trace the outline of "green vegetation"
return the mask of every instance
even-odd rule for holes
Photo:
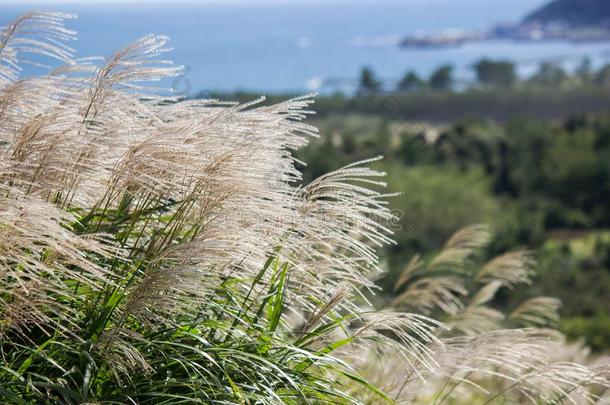
[[[610,4],[604,0],[554,0],[527,16],[525,22],[557,23],[561,23],[572,26],[583,26],[592,27],[597,26],[605,28],[610,18]]]
[[[466,92],[474,90],[497,90],[506,91],[510,89],[528,93],[531,89],[556,93],[558,89],[589,90],[601,87],[608,91],[610,65],[603,66],[597,71],[593,71],[590,59],[585,57],[573,73],[569,73],[559,64],[545,61],[541,62],[537,70],[531,77],[521,78],[517,76],[515,63],[509,61],[501,60],[482,59],[472,66],[476,78],[474,82],[461,81],[462,87],[465,83]],[[384,87],[382,82],[370,67],[365,67],[361,70],[358,89],[358,94],[371,96],[379,94],[384,90],[388,93],[393,93],[395,97],[405,93],[415,93],[422,94],[438,92],[447,92],[455,89],[456,81],[451,63],[440,66],[432,72],[428,80],[423,80],[413,70],[408,70],[395,88]]]
[[[361,71],[359,92],[364,95],[368,95],[375,94],[379,92],[381,88],[381,82],[377,79],[373,70],[368,67],[364,67]]]
[[[454,230],[473,222],[485,222],[492,225],[497,234],[489,254],[515,246],[526,246],[537,251],[539,262],[539,274],[533,289],[539,294],[557,296],[563,300],[562,313],[565,317],[608,317],[610,310],[607,298],[610,294],[610,264],[607,257],[610,247],[598,230],[610,229],[610,161],[610,116],[606,114],[575,116],[560,122],[526,119],[514,120],[506,124],[470,119],[450,125],[433,126],[416,122],[387,120],[376,115],[332,115],[316,121],[324,137],[298,154],[312,164],[303,170],[307,179],[319,174],[317,170],[333,170],[335,165],[375,154],[384,154],[387,158],[377,167],[389,173],[389,189],[403,194],[390,200],[391,207],[401,216],[395,237],[399,244],[386,252],[392,272],[384,282],[385,287],[393,283],[404,262],[415,252],[433,252]],[[608,349],[608,341],[583,331],[595,349]],[[584,256],[577,256],[573,247],[583,241],[597,247]],[[575,335],[574,327],[570,327],[570,337]]]
[[[427,122],[434,124],[443,124],[456,122],[469,118],[475,119],[481,118],[503,123],[517,119],[554,120],[563,120],[572,115],[581,115],[593,112],[606,112],[610,103],[610,90],[599,86],[556,88],[545,88],[537,85],[499,90],[484,88],[470,89],[462,92],[430,91],[372,95],[363,97],[351,97],[340,94],[316,97],[316,118],[326,118],[337,121],[341,116],[358,114],[367,116],[378,122],[380,118],[390,121]],[[257,99],[257,95],[249,93],[223,94],[213,93],[209,97],[245,102]],[[269,95],[268,102],[274,103],[296,95]]]
[[[422,90],[426,83],[413,71],[408,71],[400,81],[397,88],[398,92],[417,91]]]
[[[496,87],[511,87],[517,80],[514,63],[507,61],[495,61],[484,59],[473,65],[476,72],[478,82],[484,85],[488,85]]]
[[[548,87],[551,86],[559,86],[563,85],[566,81],[568,77],[565,71],[561,67],[549,62],[543,62],[540,66],[538,71],[531,79],[532,83]]]
[[[444,65],[436,69],[431,75],[429,81],[429,85],[431,89],[438,90],[448,90],[452,88],[453,82],[453,67],[450,65]]]
[[[539,274],[533,291],[541,295],[558,296],[562,301],[563,326],[572,338],[578,334],[571,319],[604,319],[609,316],[610,268],[603,250],[609,247],[596,239],[610,228],[610,118],[607,108],[610,103],[610,90],[602,85],[609,67],[594,71],[585,59],[572,76],[553,64],[542,64],[536,74],[524,81],[511,82],[512,68],[508,62],[483,61],[477,65],[480,86],[461,92],[433,90],[412,72],[407,72],[398,93],[352,98],[340,95],[319,97],[316,106],[319,114],[312,120],[320,129],[322,138],[298,153],[298,158],[309,163],[303,170],[305,182],[352,161],[380,154],[387,158],[376,166],[387,173],[390,191],[404,193],[390,200],[391,207],[400,218],[395,237],[399,244],[386,250],[386,259],[391,271],[382,283],[387,290],[404,264],[416,251],[425,254],[436,251],[453,231],[471,223],[490,223],[497,235],[488,252],[492,254],[517,246],[524,246],[537,252]],[[588,328],[581,333],[596,350],[607,350],[610,346],[601,328]],[[577,259],[569,245],[583,241],[601,246],[587,257]],[[499,295],[501,304],[508,305],[510,300]],[[235,95],[245,100],[253,96]],[[525,298],[516,290],[512,295]]]
[[[168,49],[166,36],[147,35],[102,61],[92,58],[75,60],[65,42],[74,37],[62,24],[69,16],[57,13],[29,13],[12,22],[0,35],[0,373],[0,402],[15,404],[227,404],[520,403],[526,400],[556,404],[607,398],[610,387],[609,361],[589,357],[584,346],[567,344],[557,329],[559,300],[525,288],[535,275],[531,251],[502,247],[485,224],[453,230],[474,219],[490,222],[505,246],[520,241],[532,229],[548,230],[557,225],[596,227],[606,222],[606,172],[595,178],[601,193],[575,197],[562,189],[565,182],[575,186],[607,167],[589,160],[609,147],[604,119],[571,121],[557,128],[546,123],[523,127],[541,135],[515,137],[512,129],[476,122],[441,128],[396,127],[394,123],[354,115],[347,137],[340,126],[320,143],[305,147],[318,129],[302,122],[311,112],[312,97],[305,96],[270,105],[175,99],[149,84],[183,73],[161,58]],[[556,248],[576,263],[586,262],[596,269],[608,267],[608,233],[600,232],[596,237],[557,248],[552,237],[544,244],[552,268]],[[598,350],[605,346],[605,320],[591,325],[584,312],[563,322],[568,334],[584,334]],[[20,67],[31,53],[65,63],[47,75],[19,80]],[[361,155],[381,152],[389,156],[350,163],[320,176],[298,166],[303,155],[334,165]],[[376,252],[393,245],[392,230],[397,230],[399,258],[389,250],[390,272],[385,272]],[[568,147],[577,151],[569,171],[556,169]],[[596,299],[582,307],[601,313]],[[549,147],[532,149],[530,143],[548,142]],[[522,210],[521,199],[531,205],[531,214]],[[547,202],[556,208],[549,221]],[[381,190],[387,177],[390,194]],[[403,198],[392,192],[406,188]],[[539,177],[523,174],[532,168]]]

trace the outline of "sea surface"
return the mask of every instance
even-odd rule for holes
[[[518,63],[520,75],[530,74],[541,61],[554,61],[572,70],[587,55],[597,66],[610,62],[610,43],[576,44],[565,42],[523,43],[497,41],[468,44],[453,48],[414,50],[402,50],[396,45],[401,37],[408,34],[450,32],[487,28],[497,23],[516,21],[546,1],[542,0],[344,0],[274,1],[224,2],[98,3],[29,4],[21,2],[14,4],[0,3],[0,25],[4,25],[19,13],[29,10],[55,10],[76,13],[80,17],[67,25],[79,32],[79,40],[73,44],[79,56],[107,56],[130,41],[150,33],[166,34],[171,37],[174,50],[170,55],[176,64],[185,65],[186,75],[173,84],[188,94],[210,91],[253,91],[266,93],[318,91],[322,92],[349,91],[354,88],[359,71],[365,65],[373,68],[389,89],[407,70],[412,69],[424,77],[442,63],[454,63],[459,80],[467,81],[473,77],[471,65],[482,57],[510,59]]]

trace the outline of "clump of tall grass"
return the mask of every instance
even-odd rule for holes
[[[271,106],[241,105],[210,100],[180,100],[151,83],[180,74],[181,69],[164,60],[168,38],[152,35],[139,39],[106,59],[76,59],[67,44],[75,35],[62,24],[69,15],[30,12],[3,29],[0,41],[0,399],[15,404],[63,403],[358,403],[412,401],[433,397],[438,404],[458,393],[478,392],[491,401],[518,390],[534,400],[577,401],[581,397],[591,398],[608,384],[607,364],[589,367],[569,362],[555,363],[548,352],[559,346],[554,334],[544,329],[500,329],[502,318],[484,306],[499,287],[526,280],[527,255],[506,256],[477,272],[477,281],[486,286],[466,305],[467,285],[458,272],[471,250],[485,242],[486,233],[473,228],[455,236],[430,266],[445,270],[433,278],[420,275],[425,266],[414,260],[401,280],[399,299],[383,310],[373,309],[366,298],[377,289],[374,279],[381,271],[375,249],[392,242],[387,225],[393,220],[384,194],[370,189],[381,187],[383,174],[367,167],[369,160],[350,165],[303,186],[292,152],[316,135],[316,129],[303,123],[312,101],[308,96]],[[515,311],[510,322],[540,325],[554,319],[554,300],[541,299]],[[30,54],[62,62],[41,77],[20,78],[20,64]],[[451,318],[436,320],[438,307]]]
[[[441,346],[427,345],[435,364],[430,367],[412,367],[392,357],[385,359],[370,351],[363,359],[364,375],[399,402],[410,403],[556,403],[596,403],[601,395],[606,396],[610,374],[610,358],[604,357],[592,360],[586,347],[579,343],[567,344],[562,335],[553,329],[558,325],[560,301],[551,297],[532,297],[503,312],[493,301],[501,290],[510,292],[515,286],[531,284],[535,264],[531,252],[519,250],[504,253],[481,264],[482,249],[487,247],[491,236],[486,226],[477,225],[462,229],[454,234],[439,253],[425,260],[416,255],[406,266],[394,285],[395,297],[387,306],[395,311],[417,312],[443,321],[449,328],[436,334]]]

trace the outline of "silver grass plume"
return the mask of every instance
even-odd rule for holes
[[[112,283],[111,274],[92,260],[94,256],[105,257],[113,257],[118,251],[104,243],[103,235],[78,236],[65,227],[77,220],[74,216],[47,203],[10,186],[0,185],[0,281],[4,295],[0,299],[0,309],[1,313],[0,334],[12,329],[18,333],[35,325],[50,335],[52,328],[64,333],[71,333],[73,312],[63,303],[83,298],[70,293],[70,284],[75,282],[91,290],[100,290],[104,284]]]
[[[455,252],[455,241],[472,234],[473,227],[457,233],[438,255],[427,261],[423,260],[417,254],[408,264],[396,283],[395,289],[398,293],[390,306],[410,309],[415,308],[428,314],[446,314],[443,318],[452,330],[437,329],[438,341],[427,346],[427,354],[436,366],[426,363],[419,367],[394,356],[383,358],[377,349],[369,347],[359,353],[364,373],[400,403],[429,403],[440,404],[454,401],[490,403],[506,400],[517,402],[573,403],[580,404],[601,402],[610,385],[608,358],[592,359],[582,347],[567,344],[559,333],[548,329],[535,329],[557,325],[560,301],[549,297],[534,297],[523,302],[507,315],[490,306],[499,288],[512,288],[517,284],[529,284],[534,262],[530,252],[510,252],[492,259],[478,269],[471,259],[490,240],[476,237],[471,249]],[[509,330],[505,327],[527,327],[522,329]],[[428,370],[421,373],[413,370]]]
[[[21,16],[2,29],[0,33],[0,87],[17,80],[21,69],[19,64],[24,63],[41,65],[40,62],[28,59],[25,55],[37,55],[55,59],[68,64],[73,63],[73,50],[63,43],[75,39],[75,32],[67,29],[62,25],[65,19],[75,18],[74,15],[62,13],[38,12],[31,12]]]

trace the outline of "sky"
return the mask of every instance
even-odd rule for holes
[[[312,89],[312,83],[340,83],[333,86],[341,86],[357,77],[362,66],[370,66],[389,83],[401,77],[408,68],[425,77],[442,63],[455,63],[458,74],[470,74],[472,63],[483,57],[509,59],[528,68],[543,60],[561,58],[579,61],[584,53],[596,55],[607,49],[575,48],[569,44],[536,44],[528,45],[496,43],[432,50],[404,50],[396,46],[401,37],[415,34],[487,29],[497,23],[517,21],[547,0],[135,0],[0,0],[0,27],[15,15],[31,10],[56,10],[78,14],[80,19],[69,22],[66,26],[79,32],[78,42],[72,44],[79,56],[96,55],[108,56],[131,40],[153,32],[171,36],[173,50],[170,57],[178,64],[189,68],[186,75],[193,90],[227,90],[241,89],[267,92],[276,91]]]
[[[298,3],[302,4],[315,3],[374,3],[378,0],[0,0],[0,4],[8,4],[12,5],[21,4],[40,4],[44,5],[65,4],[87,4],[138,3],[200,3],[204,4],[217,3],[247,4],[260,3]],[[432,3],[437,0],[395,0],[396,2],[407,3],[422,3],[420,2]],[[499,3],[507,0],[490,0],[488,1]],[[454,0],[457,2],[462,2],[467,4],[469,0]],[[538,4],[542,0],[533,0],[532,4]]]
[[[47,5],[60,4],[85,4],[89,3],[93,4],[116,3],[161,3],[174,3],[178,2],[183,3],[228,3],[241,4],[262,3],[260,2],[269,3],[273,2],[278,3],[316,3],[333,1],[337,3],[337,0],[126,0],[45,0],[27,0],[23,1],[15,0],[0,0],[0,4],[43,4]],[[409,1],[419,1],[417,0],[406,0]],[[375,1],[373,0],[363,0],[366,1]]]
[[[305,5],[336,4],[356,5],[361,4],[375,4],[379,0],[0,0],[0,5],[40,6],[45,7],[52,7],[55,5],[90,5],[119,4],[123,5],[138,4],[169,4],[192,5],[200,4],[217,5],[226,4],[239,6],[263,4]],[[406,4],[416,4],[421,3],[432,5],[437,2],[446,4],[446,0],[384,0],[385,4],[391,3]],[[531,10],[551,0],[530,0],[531,4]],[[476,2],[472,0],[452,0],[457,4],[463,4],[466,8]],[[499,5],[512,0],[488,0],[488,4],[497,4]]]

